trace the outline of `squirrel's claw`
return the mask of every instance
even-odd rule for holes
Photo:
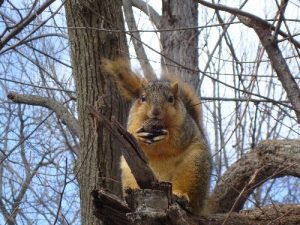
[[[150,144],[152,144],[154,141],[151,139],[149,139],[138,137],[138,140],[145,143]]]
[[[165,134],[164,135],[168,134],[168,130],[164,129],[162,129],[160,130],[161,134]]]
[[[138,139],[139,140],[143,142],[148,144],[152,144],[154,143],[162,140],[165,139],[166,135],[160,135],[162,136],[157,136],[153,138],[149,139],[150,138],[137,137]]]
[[[139,137],[146,138],[152,138],[153,137],[153,133],[147,132],[139,132],[137,136]]]
[[[141,132],[137,133],[137,137],[138,139],[139,140],[146,143],[151,144],[155,142],[161,141],[167,137],[168,131],[164,129],[157,131],[153,132]]]
[[[153,137],[152,141],[153,140],[155,142],[162,140],[167,137],[165,136],[167,135],[161,135],[159,136]]]

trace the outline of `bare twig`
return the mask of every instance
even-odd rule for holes
[[[281,2],[281,6],[280,4],[278,12],[279,16],[276,28],[273,35],[274,40],[277,40],[278,34],[279,31],[282,23],[284,19],[284,13],[286,9],[288,1],[289,0],[282,0]]]
[[[66,157],[65,164],[65,169],[64,180],[64,184],[60,193],[59,198],[59,202],[56,214],[55,219],[53,223],[53,225],[56,225],[57,222],[60,214],[61,212],[62,203],[63,197],[66,187],[68,183],[67,181],[67,177],[68,165],[67,159]]]
[[[252,176],[251,177],[249,181],[244,187],[241,191],[238,196],[235,200],[233,205],[229,212],[226,216],[224,221],[223,221],[222,225],[225,225],[229,218],[231,214],[235,211],[236,211],[236,208],[238,203],[243,196],[247,190],[251,188],[255,182],[257,177],[260,170],[261,169],[256,169],[256,170]]]

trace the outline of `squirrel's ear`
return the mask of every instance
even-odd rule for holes
[[[105,59],[101,61],[103,70],[106,72],[110,75],[117,85],[122,95],[126,98],[130,100],[134,98],[138,98],[144,85],[146,81],[142,78],[133,72],[131,70],[128,61],[123,59],[118,59],[113,61],[111,60]]]
[[[178,82],[175,82],[171,84],[171,88],[174,95],[174,96],[178,96]]]

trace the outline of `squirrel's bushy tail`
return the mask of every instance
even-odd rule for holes
[[[102,67],[106,72],[112,76],[113,76],[113,79],[116,83],[121,93],[126,99],[130,100],[134,98],[138,98],[142,88],[146,81],[141,77],[136,74],[130,69],[129,62],[123,59],[118,59],[113,61],[111,60],[105,59],[100,63],[102,63]]]

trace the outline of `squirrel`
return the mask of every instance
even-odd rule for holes
[[[209,187],[211,168],[211,159],[209,150],[202,123],[202,111],[200,100],[197,96],[192,87],[181,81],[173,78],[152,80],[148,81],[135,73],[129,68],[129,63],[122,59],[118,59],[114,61],[106,59],[102,61],[104,71],[111,75],[122,95],[132,102],[128,118],[127,129],[137,140],[140,146],[148,159],[149,165],[159,181],[164,181],[172,183],[173,194],[186,199],[191,207],[193,212],[197,214],[202,214],[207,196]],[[120,165],[122,173],[121,175],[123,190],[130,188],[134,189],[139,188],[135,179],[124,158],[122,156]]]

